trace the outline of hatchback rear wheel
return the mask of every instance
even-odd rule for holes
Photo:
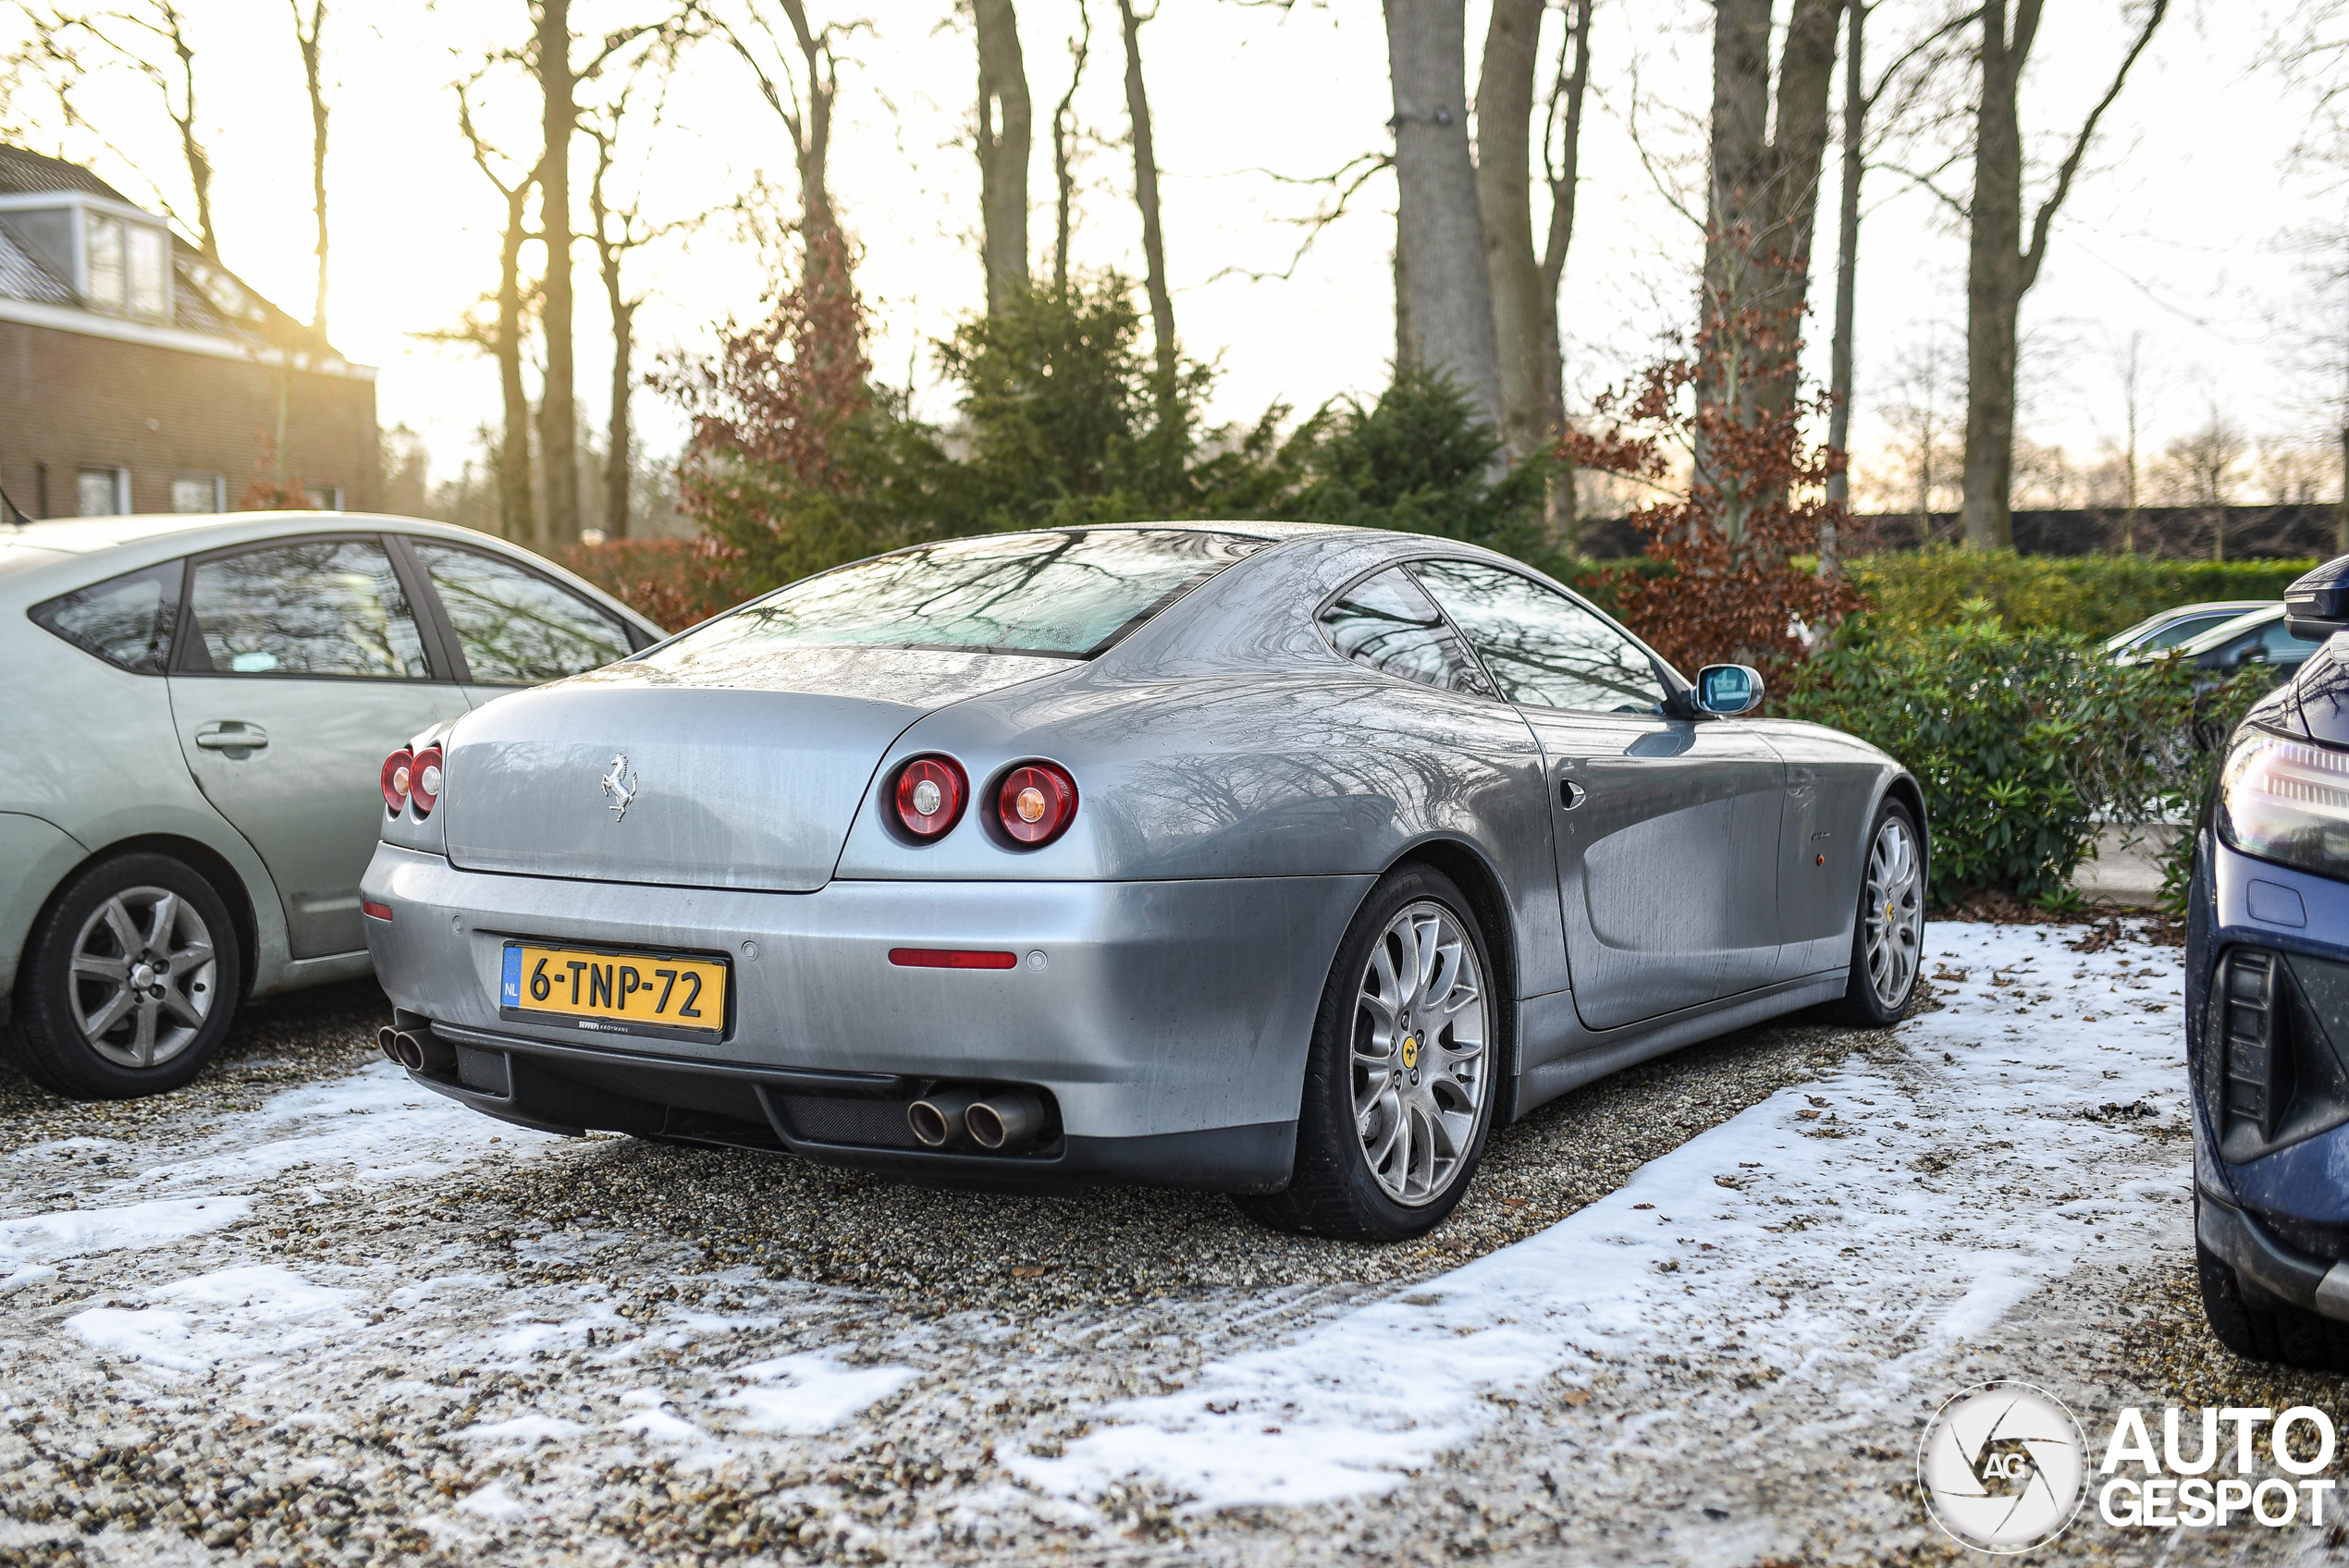
[[[80,1099],[125,1098],[166,1092],[187,1084],[218,1048],[236,1010],[241,970],[238,935],[219,895],[201,875],[176,858],[135,852],[99,863],[73,877],[36,924],[17,984],[10,1031],[13,1058],[29,1077],[55,1093]]]

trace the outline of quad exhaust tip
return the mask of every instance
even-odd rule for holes
[[[983,1096],[971,1089],[948,1087],[910,1103],[907,1121],[917,1141],[928,1148],[944,1150],[978,1150],[988,1153],[1016,1153],[1035,1143],[1047,1126],[1047,1116],[1041,1096],[1026,1090],[1011,1090]]]

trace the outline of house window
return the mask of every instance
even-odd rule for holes
[[[312,482],[306,486],[313,509],[338,512],[345,510],[345,493],[342,485]]]
[[[162,229],[92,213],[88,217],[87,300],[93,306],[156,319],[166,319],[170,312],[170,262],[168,236]]]
[[[180,514],[225,512],[225,476],[216,474],[184,474],[175,477],[173,484],[173,510]]]
[[[78,472],[78,514],[83,516],[124,515],[130,511],[130,475],[128,467],[83,465]]]
[[[121,309],[124,302],[127,268],[125,224],[118,218],[91,214],[88,218],[88,300],[94,305]]]

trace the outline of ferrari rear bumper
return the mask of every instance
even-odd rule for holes
[[[419,1080],[494,1116],[560,1130],[605,1129],[693,1141],[787,1148],[818,1158],[941,1181],[1021,1187],[1107,1178],[1231,1190],[1263,1189],[1286,1180],[1311,1023],[1339,937],[1373,878],[1366,876],[1119,883],[835,881],[810,894],[672,888],[462,871],[439,856],[382,845],[363,885],[363,897],[392,914],[366,922],[378,976],[407,1025],[428,1024],[460,1048],[457,1073]],[[505,947],[515,939],[722,958],[732,979],[724,1031],[698,1039],[653,1037],[605,1021],[591,1027],[516,1018],[499,998]],[[904,1129],[904,1106],[941,1081],[1019,1085],[1046,1096],[1054,1111],[1053,1137],[1018,1156],[930,1152]],[[906,968],[890,957],[904,948],[1013,953],[1004,969]]]

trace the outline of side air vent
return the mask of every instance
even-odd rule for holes
[[[2250,1130],[2253,1142],[2263,1145],[2272,1140],[2291,1095],[2291,1052],[2281,1047],[2278,999],[2279,964],[2275,954],[2238,949],[2228,959],[2223,988],[2224,1104],[2230,1134],[2240,1125]]]

